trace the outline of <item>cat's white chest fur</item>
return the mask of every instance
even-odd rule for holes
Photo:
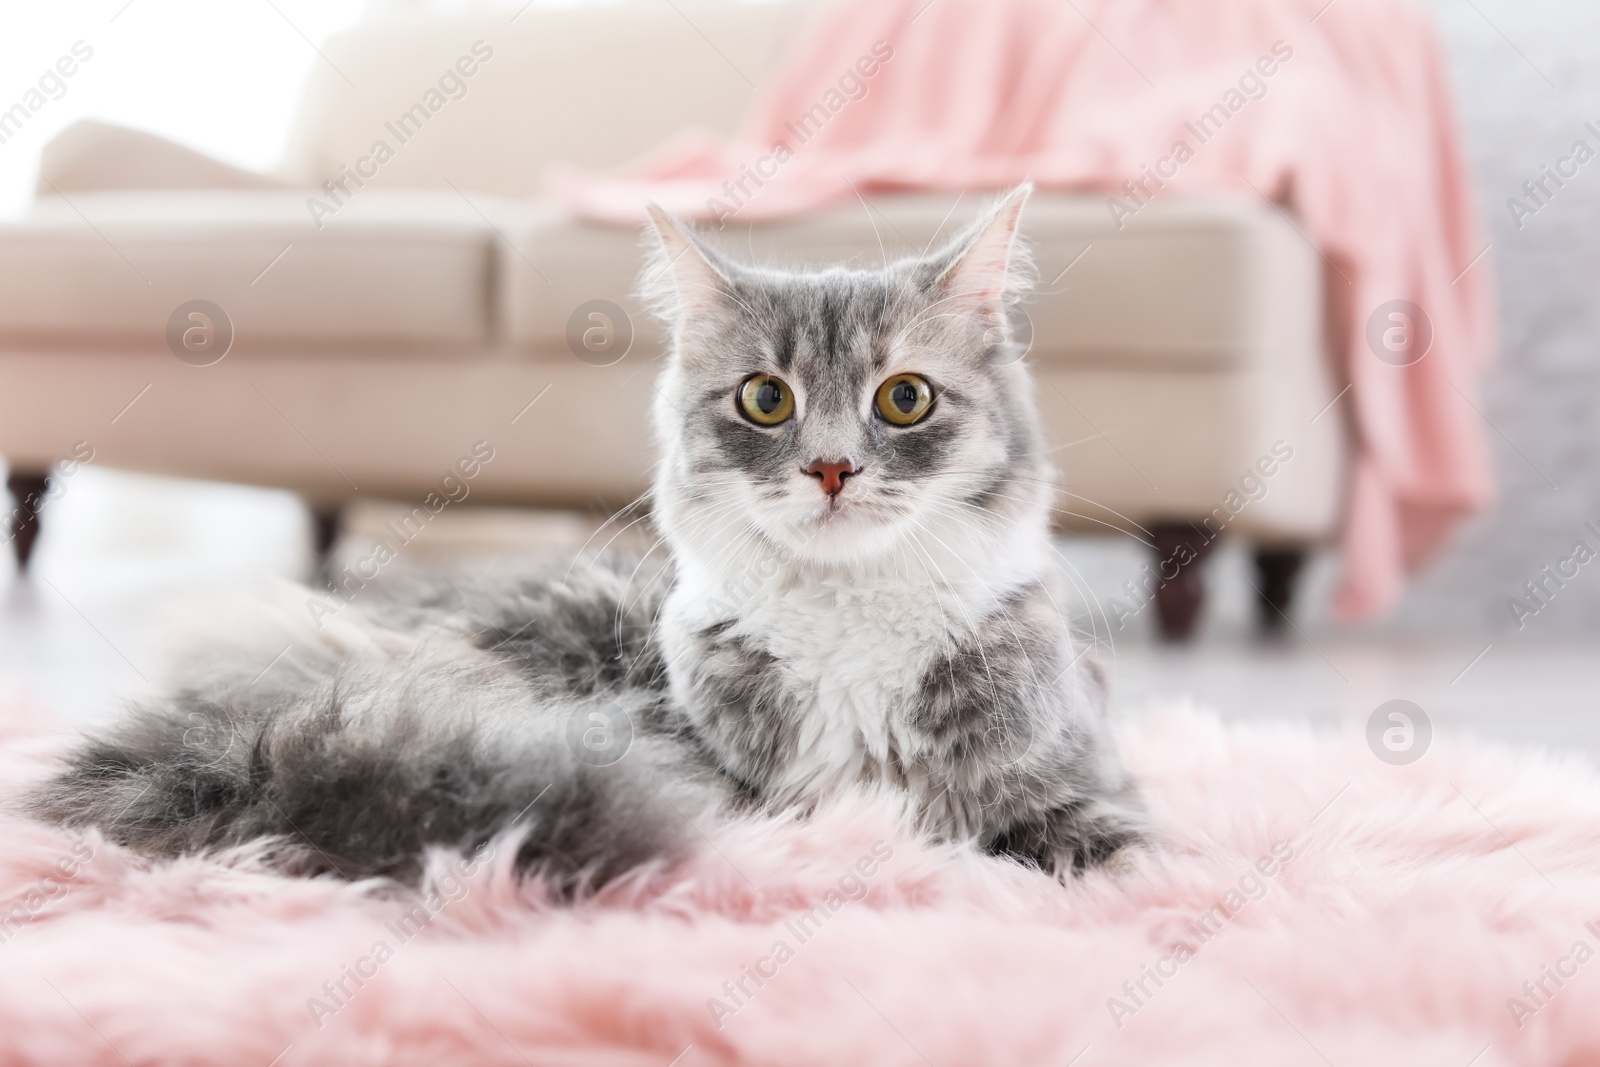
[[[953,644],[952,623],[944,611],[959,613],[950,593],[935,596],[927,587],[895,588],[878,583],[866,590],[838,578],[770,588],[752,598],[741,611],[740,630],[761,635],[762,644],[778,661],[786,694],[804,711],[799,720],[797,757],[784,771],[778,791],[792,800],[854,782],[875,780],[883,775],[905,707],[915,699],[930,665]]]
[[[687,579],[674,593],[668,609],[673,628],[700,629],[733,616],[723,635],[771,655],[785,707],[792,710],[796,744],[792,755],[767,784],[772,800],[800,803],[842,787],[893,780],[893,755],[909,756],[906,716],[914,707],[930,669],[950,653],[994,607],[1011,583],[992,574],[966,584],[932,581],[927,573],[880,574],[872,576],[801,572],[782,572],[764,581],[748,583],[731,598],[729,582]]]

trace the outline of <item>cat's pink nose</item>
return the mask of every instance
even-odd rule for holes
[[[822,489],[830,498],[837,496],[843,487],[845,479],[857,473],[860,469],[847,460],[829,462],[818,460],[806,469],[805,473],[818,479]]]

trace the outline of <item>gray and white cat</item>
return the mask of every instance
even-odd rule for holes
[[[527,829],[517,861],[573,890],[691,850],[709,820],[810,805],[846,789],[899,791],[927,831],[1069,875],[1147,840],[1145,816],[1105,725],[1103,683],[1074,642],[1055,599],[1049,516],[1052,493],[1029,372],[1014,356],[1004,314],[1032,276],[1015,232],[1028,190],[1018,189],[944,250],[870,271],[784,272],[734,265],[657,210],[645,292],[670,327],[670,350],[653,405],[660,448],[651,515],[671,553],[667,566],[612,560],[512,578],[375,587],[319,628],[304,622],[303,601],[258,605],[255,618],[187,657],[168,698],[138,709],[119,727],[86,743],[32,802],[35,813],[71,825],[96,825],[109,837],[150,854],[180,854],[270,838],[287,870],[414,878],[425,847],[472,848],[514,823]],[[291,650],[265,674],[262,667],[283,644]]]

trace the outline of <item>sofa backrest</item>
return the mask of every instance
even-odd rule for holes
[[[565,9],[528,8],[369,23],[330,39],[311,77],[279,174],[293,182],[317,185],[349,168],[378,185],[461,189],[510,196],[529,196],[540,191],[542,170],[553,161],[607,168],[649,151],[691,126],[732,132],[757,86],[769,76],[780,49],[793,38],[806,13],[810,0],[756,3],[718,0],[627,0]]]

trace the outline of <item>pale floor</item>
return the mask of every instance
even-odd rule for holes
[[[31,580],[19,581],[0,561],[0,700],[25,694],[67,721],[81,725],[113,714],[120,702],[139,693],[154,673],[153,621],[163,607],[195,593],[238,588],[267,578],[301,578],[308,568],[307,522],[298,502],[286,494],[84,470],[48,513]],[[1436,733],[1467,731],[1513,743],[1579,750],[1600,761],[1600,660],[1594,642],[1534,643],[1518,635],[1444,638],[1420,643],[1358,636],[1316,622],[1274,646],[1255,642],[1242,622],[1249,601],[1227,590],[1229,563],[1212,574],[1218,601],[1204,641],[1177,651],[1150,641],[1141,617],[1100,650],[1111,669],[1118,714],[1134,714],[1155,700],[1191,698],[1228,718],[1305,720],[1332,728],[1359,730],[1377,706],[1396,697],[1413,701],[1430,715]],[[568,517],[460,509],[407,552],[418,557],[464,551],[481,556],[498,542],[571,544],[587,527]],[[1088,540],[1065,543],[1080,579],[1102,597],[1114,595],[1142,558],[1113,545]],[[350,548],[382,525],[383,506],[371,504],[354,516]]]

